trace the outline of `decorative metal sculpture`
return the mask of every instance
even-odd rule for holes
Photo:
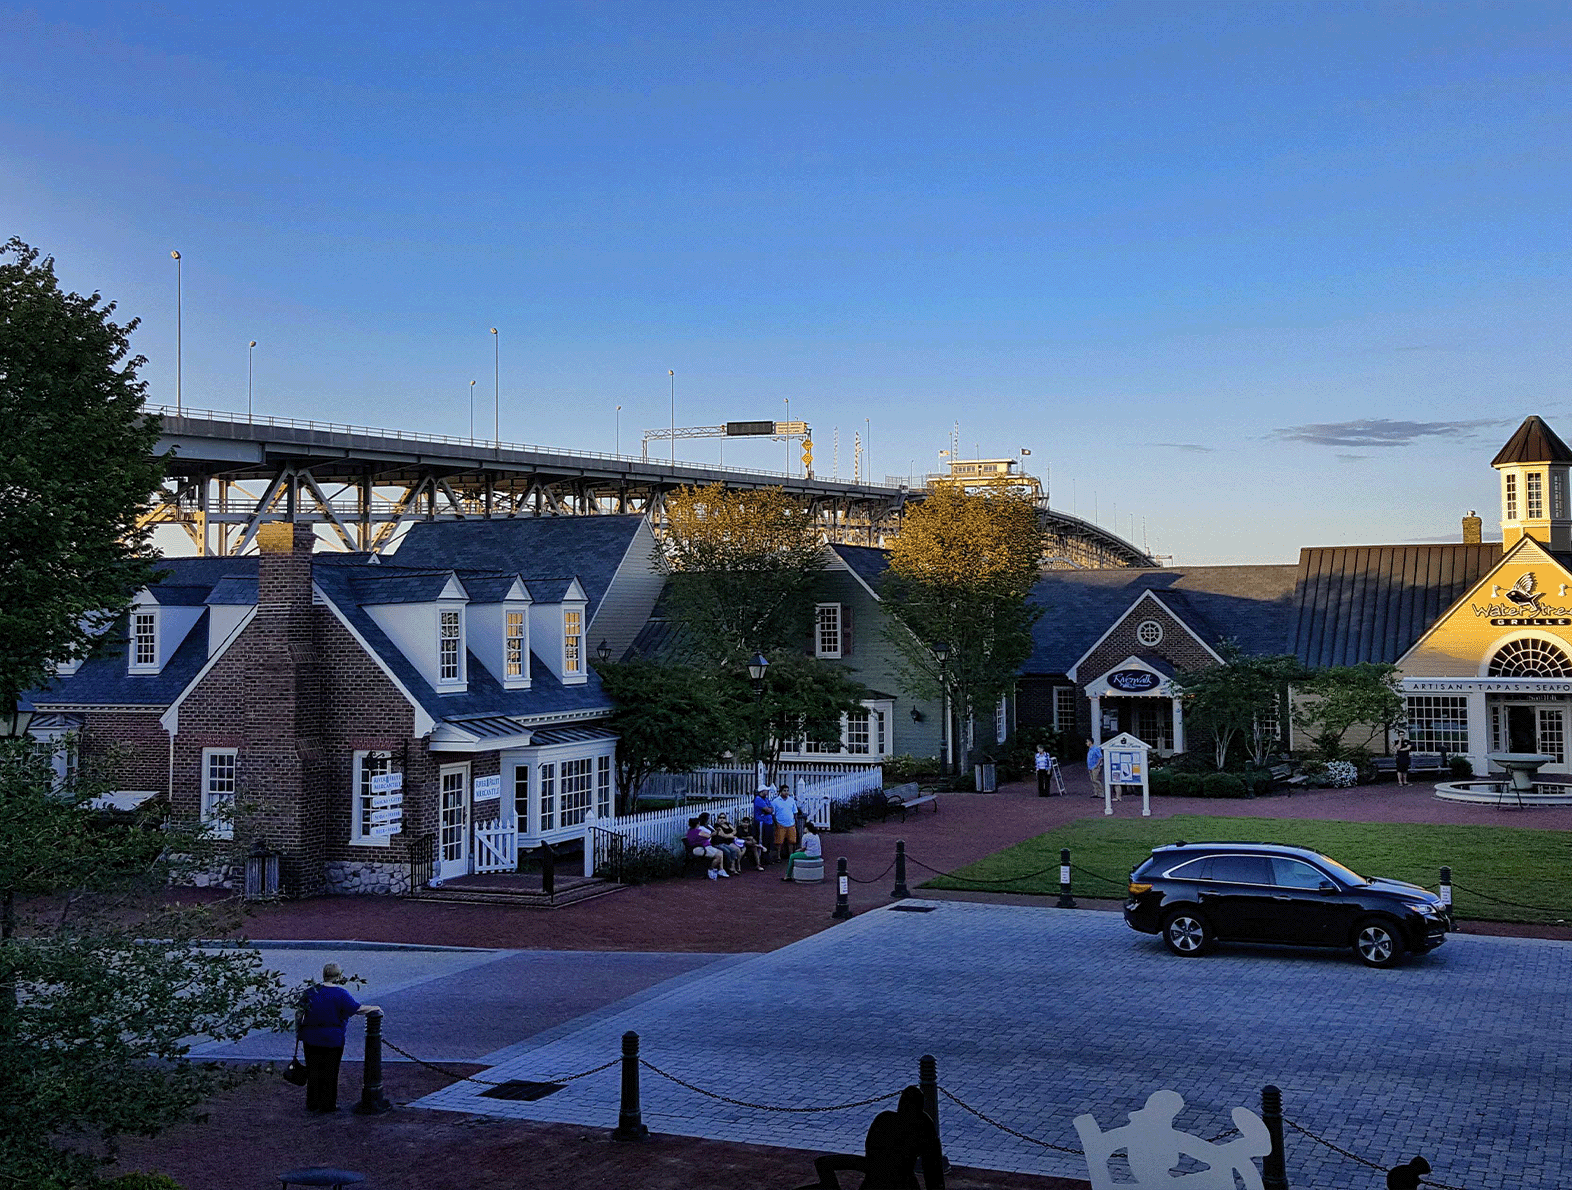
[[[1142,1109],[1128,1113],[1129,1124],[1103,1132],[1092,1114],[1083,1114],[1073,1120],[1086,1157],[1092,1190],[1236,1190],[1235,1172],[1248,1190],[1263,1190],[1262,1178],[1253,1160],[1271,1152],[1271,1137],[1263,1120],[1247,1108],[1236,1107],[1230,1112],[1239,1136],[1221,1145],[1178,1131],[1172,1123],[1185,1104],[1181,1094],[1171,1090],[1159,1090],[1150,1095]],[[1114,1181],[1108,1167],[1111,1156],[1124,1149],[1135,1183]],[[1174,1172],[1183,1155],[1208,1166],[1203,1170]]]

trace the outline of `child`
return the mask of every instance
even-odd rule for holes
[[[745,855],[752,863],[755,869],[762,871],[764,867],[763,859],[767,850],[759,841],[752,817],[744,816],[741,820],[738,841],[745,849]]]
[[[793,880],[792,873],[796,860],[809,858],[822,859],[822,843],[814,825],[810,820],[805,819],[803,825],[803,836],[800,849],[792,852],[788,858],[786,873],[783,877],[783,881]]]

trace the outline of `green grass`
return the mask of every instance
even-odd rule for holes
[[[1156,846],[1177,841],[1261,841],[1306,847],[1321,851],[1364,875],[1401,879],[1435,889],[1443,863],[1452,866],[1456,911],[1462,919],[1549,923],[1572,920],[1572,833],[1484,826],[1350,823],[1318,820],[1235,818],[1185,815],[1159,820],[1082,820],[995,853],[954,874],[976,880],[994,881],[1049,869],[1030,879],[985,886],[945,877],[933,879],[921,887],[999,891],[1058,896],[1059,849],[1068,847],[1075,867],[1072,885],[1076,898],[1122,898],[1128,874]],[[1496,903],[1491,897],[1536,908]],[[1109,877],[1117,886],[1087,874]]]

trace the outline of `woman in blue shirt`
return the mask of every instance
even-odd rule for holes
[[[359,1004],[342,985],[345,978],[338,963],[329,962],[323,967],[322,982],[304,992],[297,1027],[297,1038],[302,1042],[307,1070],[307,1111],[329,1113],[336,1112],[339,1070],[345,1043],[345,1026],[350,1017],[381,1011],[380,1006]]]

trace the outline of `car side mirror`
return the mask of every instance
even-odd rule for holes
[[[1323,895],[1332,895],[1338,892],[1337,886],[1332,882],[1323,880],[1318,887],[1318,891]]]

